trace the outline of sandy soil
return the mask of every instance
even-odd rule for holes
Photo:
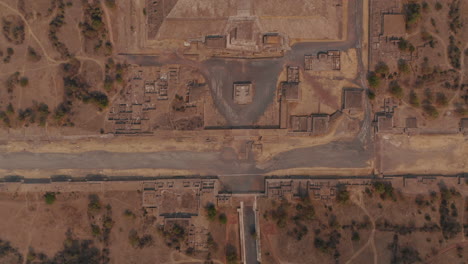
[[[410,137],[403,135],[388,135],[380,137],[381,154],[381,171],[384,173],[430,173],[428,174],[439,173],[446,174],[463,172],[468,170],[467,155],[468,155],[467,140],[463,135],[455,135],[451,136],[445,135],[414,136]]]
[[[287,199],[285,208],[287,214],[285,227],[278,226],[271,210],[275,210],[286,201],[263,199],[259,200],[260,216],[260,223],[262,227],[262,259],[270,263],[314,263],[318,261],[326,263],[333,262],[338,258],[340,263],[374,263],[388,262],[395,256],[391,249],[390,244],[396,242],[400,248],[413,249],[420,262],[429,263],[444,263],[444,257],[451,259],[455,262],[465,258],[467,244],[463,233],[463,229],[450,239],[443,239],[441,230],[429,231],[418,230],[408,233],[403,233],[384,226],[384,222],[393,225],[421,227],[433,224],[439,224],[440,214],[437,209],[440,205],[440,196],[438,189],[439,181],[433,184],[423,185],[419,184],[418,189],[423,190],[418,197],[424,201],[419,206],[415,201],[416,195],[406,188],[395,190],[395,202],[388,198],[383,199],[369,186],[370,192],[365,193],[365,187],[347,187],[351,198],[344,204],[333,201],[310,201],[315,213],[312,221],[299,220],[294,216],[300,213],[295,204],[306,203],[298,198]],[[452,204],[459,210],[456,219],[462,226],[465,220],[459,211],[465,211],[466,186],[459,186],[454,182],[445,182],[449,188],[453,186],[463,195],[450,197],[447,203]],[[323,248],[316,244],[316,238],[327,240],[331,231],[340,233],[336,250],[332,248]],[[296,239],[295,235],[300,226],[298,222],[307,227],[307,232],[300,240]],[[352,241],[351,236],[351,229],[359,233],[359,239]],[[433,199],[429,195],[429,191],[436,191],[436,195]],[[365,228],[359,227],[364,221],[368,221]],[[331,219],[335,217],[338,224],[333,225]],[[457,252],[456,247],[462,248]],[[339,256],[333,254],[338,251]],[[406,255],[403,259],[410,257]]]

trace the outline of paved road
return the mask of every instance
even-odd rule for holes
[[[245,238],[245,264],[258,264],[257,257],[256,239],[254,235],[256,233],[255,220],[255,214],[254,210],[252,206],[244,206],[244,229],[243,234]]]
[[[25,152],[11,153],[0,153],[0,168],[12,170],[17,169],[47,169],[51,170],[62,169],[136,169],[146,168],[190,170],[205,174],[260,174],[277,170],[304,167],[363,168],[368,166],[368,162],[373,156],[373,143],[371,138],[370,127],[371,114],[369,105],[367,105],[365,118],[358,137],[351,141],[337,141],[324,145],[297,149],[285,152],[275,156],[269,161],[259,164],[252,160],[242,161],[237,159],[233,149],[227,148],[219,152],[207,152],[203,153],[180,151],[145,153],[121,153],[95,152],[72,154],[43,153],[39,154]],[[351,0],[349,4],[348,39],[343,42],[301,43],[293,46],[291,50],[283,58],[254,60],[230,60],[212,59],[200,64],[196,62],[185,60],[175,55],[162,59],[152,56],[140,56],[126,57],[132,61],[147,65],[159,65],[167,62],[188,64],[202,69],[216,97],[220,97],[217,103],[221,113],[234,125],[253,123],[261,114],[273,99],[276,83],[276,79],[284,64],[292,64],[303,65],[303,54],[313,54],[322,50],[358,48],[358,55],[361,55],[360,42],[362,31],[362,0]],[[257,88],[255,100],[259,102],[246,107],[242,107],[232,104],[230,92],[223,91],[229,85],[229,91],[233,80],[254,80]],[[356,78],[355,82],[365,87],[365,70],[361,59],[359,63],[360,76]]]

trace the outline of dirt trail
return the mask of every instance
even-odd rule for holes
[[[372,224],[372,230],[368,240],[365,245],[364,245],[345,263],[347,264],[352,263],[354,259],[358,257],[369,245],[372,247],[374,259],[374,264],[378,264],[378,257],[374,239],[375,237],[375,222],[373,217],[369,213],[365,207],[363,201],[362,192],[358,192],[358,197],[355,196],[357,195],[353,195],[352,194],[351,199],[356,205],[360,207],[369,218]]]

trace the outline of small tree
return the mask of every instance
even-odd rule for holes
[[[414,2],[410,2],[410,3],[405,5],[404,7],[405,11],[406,21],[407,26],[410,26],[417,23],[420,20],[421,16],[421,5],[418,3]]]
[[[348,201],[350,197],[350,193],[349,192],[344,185],[339,187],[337,193],[336,198],[338,202],[343,204],[347,202]]]
[[[439,115],[439,114],[436,108],[431,104],[428,104],[424,105],[423,109],[428,116],[434,119],[438,117]]]
[[[422,8],[424,12],[426,12],[430,11],[430,8],[428,3],[424,1],[422,4]]]
[[[402,38],[401,38],[398,45],[399,50],[405,52],[407,51],[412,52],[415,50],[415,47],[408,41]]]
[[[53,204],[56,200],[56,194],[53,192],[47,192],[44,196],[44,197],[46,204],[50,204],[49,205]]]
[[[21,78],[19,82],[22,87],[28,86],[29,82],[28,78],[24,76],[24,77]]]
[[[353,231],[351,239],[353,241],[359,241],[360,239],[360,237],[359,232],[355,231]]]
[[[101,230],[99,226],[97,225],[91,224],[91,231],[93,236],[97,237],[101,235]]]
[[[222,213],[221,213],[218,218],[219,220],[222,224],[226,224],[228,220],[226,214]]]
[[[380,197],[383,199],[389,197],[395,200],[392,183],[388,182],[385,182],[377,181],[373,183],[373,186],[376,193],[380,194]]]
[[[136,216],[131,210],[127,209],[124,211],[124,216],[131,218],[136,218]]]
[[[6,112],[8,114],[14,114],[15,110],[14,112],[14,108],[12,104],[13,103],[9,103],[7,107]]]
[[[369,89],[367,94],[369,99],[372,100],[374,100],[376,96],[375,92]]]
[[[389,88],[391,94],[395,97],[399,99],[403,98],[403,90],[399,84],[395,81],[394,81],[390,83]]]
[[[368,76],[368,82],[370,87],[375,89],[379,87],[380,83],[380,79],[375,72],[370,72]]]
[[[440,92],[436,94],[436,104],[439,106],[447,106],[448,104],[448,100],[445,94],[441,92]]]
[[[420,105],[419,99],[417,95],[414,91],[411,91],[409,96],[409,100],[410,104],[414,107],[419,107]]]
[[[379,62],[376,66],[375,69],[375,73],[379,74],[383,76],[384,76],[388,75],[389,71],[389,68],[387,64],[383,62]]]
[[[101,210],[102,206],[100,202],[99,196],[98,196],[95,194],[91,194],[90,196],[89,194],[88,212],[89,212],[93,213],[98,212]]]
[[[398,62],[398,68],[401,73],[405,73],[406,74],[410,72],[410,68],[408,63],[405,60],[401,59]]]
[[[37,62],[41,60],[41,56],[37,53],[35,49],[31,47],[28,47],[28,60],[32,62]]]
[[[207,216],[210,221],[214,221],[217,214],[217,211],[214,204],[210,204],[205,207],[205,208]]]
[[[226,247],[226,252],[225,250],[226,255],[226,259],[228,264],[233,264],[237,263],[237,250],[233,245],[229,244]]]

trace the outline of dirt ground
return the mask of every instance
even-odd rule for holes
[[[370,69],[379,71],[377,65],[382,62],[389,66],[387,75],[375,90],[377,97],[372,103],[374,111],[378,111],[382,105],[383,99],[392,96],[390,89],[393,84],[398,83],[402,89],[401,95],[392,95],[401,100],[396,111],[401,118],[414,117],[418,118],[418,127],[431,133],[453,133],[457,131],[459,120],[466,115],[466,102],[463,98],[466,93],[465,63],[466,59],[466,44],[467,35],[463,27],[463,23],[458,24],[457,20],[466,21],[464,15],[468,9],[466,2],[460,1],[444,1],[413,1],[420,6],[420,18],[412,24],[406,27],[406,33],[401,37],[414,47],[414,52],[403,51],[397,42],[394,46],[395,53],[385,53],[387,48],[381,46],[382,52],[373,49],[373,65],[369,65]],[[398,5],[402,8],[411,1],[397,1]],[[385,1],[373,5],[374,13]],[[406,63],[407,68],[398,67]],[[396,127],[402,127],[402,123],[397,123]],[[375,28],[375,22],[371,25]]]
[[[466,184],[457,186],[450,182],[435,182],[414,188],[394,189],[392,198],[379,195],[372,186],[348,187],[349,197],[346,201],[309,201],[298,198],[289,199],[285,201],[266,199],[259,200],[262,247],[262,260],[268,263],[314,263],[319,262],[330,263],[336,261],[340,263],[388,263],[392,261],[399,263],[447,263],[445,257],[456,263],[466,259],[467,249],[465,228],[467,220],[466,213]],[[452,220],[459,228],[445,238],[446,227],[442,222],[441,212],[444,203],[447,202],[452,211]],[[441,194],[441,186],[454,187],[453,195]],[[307,205],[313,207],[310,221],[302,215]]]
[[[38,259],[41,253],[52,259],[62,248],[64,243],[68,238],[67,232],[72,234],[73,239],[81,241],[88,240],[93,241],[91,245],[101,250],[105,248],[109,251],[110,263],[203,263],[207,252],[200,252],[190,255],[166,246],[164,239],[158,230],[155,217],[141,209],[141,193],[136,191],[107,191],[94,193],[80,192],[65,192],[56,194],[56,201],[47,205],[41,192],[31,192],[11,194],[2,193],[0,197],[3,212],[0,217],[4,224],[0,229],[2,235],[0,239],[7,241],[26,259]],[[239,241],[237,229],[237,211],[231,207],[223,207],[219,212],[227,215],[229,225],[224,225],[214,222],[210,225],[209,230],[217,244],[211,255],[211,259],[216,263],[224,263],[224,244],[229,243],[236,245]],[[92,225],[100,226],[100,222],[105,220],[107,216],[111,217],[112,224],[108,242],[104,241],[92,229]],[[133,247],[129,240],[130,234],[136,231],[139,237],[151,236],[153,242],[142,247]],[[89,209],[90,200],[89,195],[98,195],[101,209]],[[202,220],[206,222],[205,216],[201,215]],[[100,227],[102,233],[104,225]]]
[[[430,173],[457,173],[467,171],[468,166],[466,157],[468,152],[466,138],[461,135],[444,136],[432,135],[424,135],[410,137],[402,135],[385,135],[379,137],[379,141],[376,145],[380,152],[376,166],[381,168],[382,173],[393,173],[398,174],[404,171],[407,173],[421,173],[425,174]]]
[[[2,207],[5,211],[2,215],[4,224],[1,231],[3,240],[7,240],[25,256],[33,249],[37,254],[41,252],[52,258],[62,247],[63,242],[66,238],[66,233],[70,230],[76,239],[94,240],[90,226],[93,219],[87,214],[88,198],[89,193],[65,193],[57,195],[57,200],[52,206],[45,203],[41,193],[12,195],[2,195]],[[102,204],[112,206],[112,218],[114,225],[110,234],[109,258],[114,259],[113,263],[161,263],[171,263],[174,254],[164,247],[155,227],[145,228],[147,224],[142,210],[137,209],[140,202],[140,195],[136,192],[120,192],[99,194]],[[128,241],[128,235],[131,229],[136,229],[140,232],[152,235],[155,241],[155,246],[143,249],[134,249]],[[135,213],[135,218],[125,216],[124,211],[128,209]],[[96,238],[94,245],[101,249],[104,245]],[[126,261],[118,261],[125,259]]]

